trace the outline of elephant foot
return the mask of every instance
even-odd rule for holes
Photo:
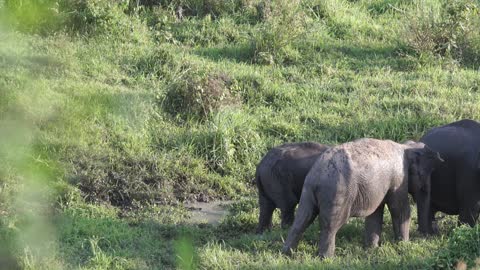
[[[283,254],[290,257],[292,256],[292,250],[289,246],[285,246],[282,248],[282,252],[281,250],[282,254]]]
[[[381,242],[379,239],[378,241],[368,242],[364,244],[364,248],[367,249],[376,248],[380,246],[381,246]]]
[[[264,233],[265,231],[269,231],[271,230],[272,226],[259,226],[258,228],[257,226],[256,233],[256,234],[260,235]]]
[[[426,231],[418,229],[420,230],[418,230],[423,237],[433,236],[440,235],[439,228],[436,222],[435,222],[431,224],[433,225]]]
[[[331,258],[334,257],[334,254],[330,252],[325,252],[327,253],[321,252],[320,251],[317,255],[321,261],[322,260],[323,260],[327,258]]]

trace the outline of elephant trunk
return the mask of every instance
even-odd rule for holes
[[[430,192],[425,192],[428,194],[416,194],[416,199],[415,199],[417,206],[418,227],[419,232],[425,235],[430,233],[428,227],[429,229],[428,223],[429,225],[430,211]],[[422,191],[418,192],[421,193]]]

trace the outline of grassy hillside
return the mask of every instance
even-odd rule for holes
[[[352,219],[337,235],[337,258],[322,261],[315,257],[318,225],[309,229],[293,257],[288,259],[279,253],[287,231],[277,228],[261,237],[254,234],[257,216],[256,190],[251,181],[257,163],[270,147],[286,142],[311,140],[329,144],[336,144],[363,137],[373,137],[398,141],[417,139],[429,128],[463,118],[480,119],[480,34],[479,3],[475,0],[436,1],[380,0],[277,0],[173,0],[110,1],[104,0],[0,0],[0,244],[0,265],[9,269],[210,269],[427,268],[451,268],[461,259],[472,268],[480,254],[480,228],[455,227],[456,217],[441,218],[442,236],[423,239],[415,232],[416,224],[412,225],[412,242],[394,244],[388,217],[385,225],[383,246],[374,250],[362,250],[363,220]],[[189,213],[182,204],[189,201],[207,201],[221,199],[235,200],[229,215],[217,226],[187,223]]]

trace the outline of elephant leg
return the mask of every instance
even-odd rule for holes
[[[320,212],[321,227],[321,231],[319,239],[319,245],[318,243],[319,249],[318,254],[320,258],[334,257],[335,246],[335,242],[336,234],[341,227],[347,222],[349,215],[348,213],[342,213],[339,211],[332,211],[328,216],[324,216]]]
[[[470,225],[472,227],[474,227],[477,219],[479,215],[477,203],[475,202],[470,202],[468,203],[464,203],[461,208],[459,214],[459,223],[462,223]]]
[[[477,182],[476,176],[473,172],[469,167],[462,167],[457,170],[457,176],[456,174],[457,182],[457,198],[459,198],[459,223],[464,223],[470,225],[472,228],[475,224],[476,220],[478,217],[478,200],[475,200],[470,194],[478,188],[473,184]]]
[[[298,209],[292,227],[291,227],[284,245],[282,252],[287,255],[291,254],[291,250],[297,247],[299,241],[307,226],[311,224],[318,213],[318,209],[316,205],[313,192],[307,192],[302,195]]]
[[[336,234],[341,227],[345,224],[350,216],[351,205],[343,199],[345,196],[337,194],[329,203],[324,203],[326,207],[322,207],[319,205],[320,212],[319,214],[319,218],[321,226],[321,231],[319,239],[319,249],[318,254],[320,258],[334,257],[335,246],[335,242]]]
[[[467,210],[466,210],[459,212],[459,216],[458,225],[464,224],[468,224],[469,226],[474,227],[476,221],[476,217],[475,217],[472,215],[474,214]],[[477,216],[478,218],[478,215]]]
[[[407,241],[409,240],[410,212],[410,206],[408,202],[408,196],[404,199],[399,199],[395,198],[389,202],[387,204],[391,214],[394,233],[396,240]]]
[[[272,225],[272,217],[275,206],[274,202],[272,201],[263,194],[260,194],[259,197],[260,212],[259,217],[259,221],[258,226],[256,232],[259,234],[263,233],[267,228],[267,230],[271,229]]]
[[[365,246],[368,247],[378,247],[380,243],[380,238],[382,230],[383,220],[384,207],[385,205],[383,202],[370,216],[366,217],[365,224]]]
[[[281,226],[283,229],[287,228],[292,225],[292,224],[294,220],[295,205],[292,207],[290,207],[281,209]]]
[[[297,205],[298,201],[294,193],[292,192],[287,192],[289,193],[285,194],[284,199],[279,207],[280,207],[281,211],[281,227],[285,229],[286,228],[290,226],[291,226],[294,221],[295,206]]]

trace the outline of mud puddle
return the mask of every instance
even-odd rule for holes
[[[214,225],[220,223],[221,219],[228,214],[227,208],[229,204],[233,203],[233,201],[216,201],[212,202],[199,202],[191,203],[184,206],[191,211],[191,217],[189,220],[190,223],[206,223]]]

